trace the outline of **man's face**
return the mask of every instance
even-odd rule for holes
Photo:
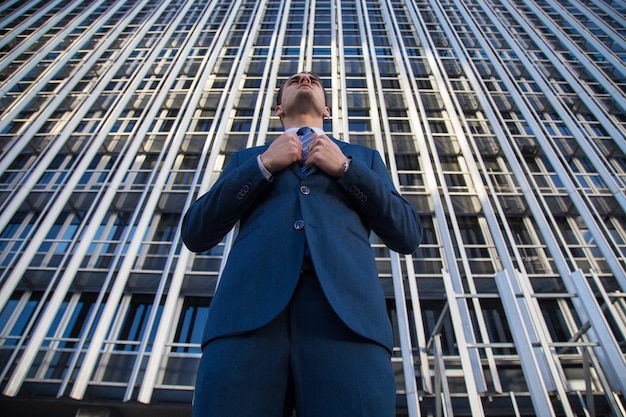
[[[276,108],[276,113],[280,116],[308,113],[317,114],[321,117],[329,117],[329,110],[325,105],[325,92],[321,80],[312,74],[306,73],[299,73],[290,77],[285,83],[282,88],[280,105],[279,103]]]

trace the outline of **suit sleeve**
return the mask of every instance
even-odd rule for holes
[[[211,189],[192,204],[188,209],[183,219],[181,231],[182,239],[189,250],[196,252],[206,251],[220,242],[247,210],[251,207],[258,196],[270,183],[265,178],[259,168],[256,158],[256,154],[242,158],[242,153],[235,153],[218,179]]]
[[[372,151],[370,161],[354,157],[349,169],[338,181],[340,185],[351,196],[363,218],[388,247],[396,252],[408,254],[415,251],[421,242],[422,236],[422,226],[418,215],[414,208],[401,196],[395,188],[380,155],[377,151]]]

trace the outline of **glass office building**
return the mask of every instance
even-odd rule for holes
[[[213,184],[234,151],[274,139],[283,129],[273,111],[276,86],[295,71],[312,70],[320,74],[327,86],[332,117],[325,129],[340,140],[367,145],[380,151],[397,188],[420,212],[426,234],[419,250],[408,257],[389,251],[374,234],[371,238],[394,332],[398,416],[626,416],[626,2],[617,0],[7,0],[0,2],[0,384],[3,416],[189,416],[202,326],[234,234],[206,253],[192,254],[180,242],[181,212]]]

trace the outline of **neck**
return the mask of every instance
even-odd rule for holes
[[[297,117],[283,118],[282,122],[285,129],[293,128],[297,128],[305,126],[318,128],[323,129],[323,119],[318,117],[311,117],[307,115],[302,115],[302,117]]]

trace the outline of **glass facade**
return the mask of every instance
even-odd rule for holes
[[[274,139],[283,129],[273,111],[275,93],[280,82],[296,71],[312,70],[323,76],[332,116],[324,128],[338,139],[375,148],[381,153],[397,188],[419,210],[425,229],[424,241],[416,253],[406,256],[389,251],[375,235],[371,239],[395,334],[394,364],[397,380],[397,416],[625,416],[626,403],[626,4],[620,0],[128,0],[7,0],[0,3],[0,361],[0,406],[7,410],[45,404],[45,416],[139,415],[149,403],[154,416],[189,415],[203,325],[233,234],[209,251],[193,255],[179,241],[181,214],[190,203],[209,189],[234,151]]]

